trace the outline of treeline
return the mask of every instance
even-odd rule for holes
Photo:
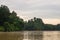
[[[51,30],[49,31],[56,30],[60,30],[60,24],[55,25],[49,24],[44,24],[41,18],[38,18],[34,17],[34,18],[27,21],[24,21],[22,18],[18,17],[16,12],[14,11],[10,12],[9,8],[7,6],[3,5],[1,5],[0,8],[0,31],[8,32],[13,31],[22,31],[27,30],[31,31],[38,30],[36,31],[40,30],[43,31],[47,30],[45,31]]]

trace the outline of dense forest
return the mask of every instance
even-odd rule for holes
[[[34,18],[27,21],[24,21],[22,18],[18,17],[16,12],[14,11],[10,12],[9,8],[7,6],[3,5],[1,5],[0,8],[0,31],[6,32],[15,31],[25,31],[23,30],[31,31],[35,31],[33,30],[39,31],[37,30],[46,31],[59,31],[60,29],[60,24],[55,25],[49,24],[44,24],[41,18],[38,18],[34,17]]]

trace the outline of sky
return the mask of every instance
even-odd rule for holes
[[[13,10],[17,13],[17,15],[25,20],[26,20],[30,19],[34,17],[41,18],[45,24],[52,24],[57,25],[55,24],[60,24],[60,0],[0,0],[0,5],[5,5],[9,7],[10,11],[14,11]]]

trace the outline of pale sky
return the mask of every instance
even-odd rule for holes
[[[10,11],[15,10],[13,11],[17,11],[15,12],[17,13],[19,17],[24,18],[22,19],[26,20],[30,19],[34,17],[41,18],[42,19],[44,23],[52,24],[56,24],[60,23],[60,0],[0,0],[0,5],[5,5],[9,7]]]

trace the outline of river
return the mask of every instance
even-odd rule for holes
[[[21,31],[19,32],[0,32],[0,40],[60,40],[60,31]]]

